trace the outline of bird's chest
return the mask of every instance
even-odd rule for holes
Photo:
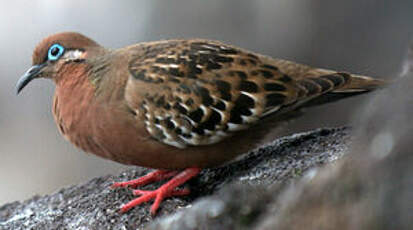
[[[92,125],[89,121],[95,109],[93,102],[93,95],[84,89],[66,88],[57,87],[54,97],[52,110],[56,124],[60,132],[64,137],[77,146],[83,149],[89,145],[86,143],[94,141],[90,138]]]
[[[144,136],[137,131],[136,120],[130,112],[125,108],[125,104],[120,100],[98,100],[94,93],[89,93],[86,89],[78,88],[70,91],[57,88],[56,91],[53,104],[53,113],[58,129],[65,138],[79,148],[86,152],[92,153],[98,156],[121,162],[124,162],[122,153],[127,153],[127,151]]]

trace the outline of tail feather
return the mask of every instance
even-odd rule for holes
[[[362,92],[366,92],[381,88],[387,86],[390,82],[384,81],[386,80],[377,79],[365,76],[359,75],[355,75],[351,74],[350,80],[348,84],[346,84],[342,87],[332,91],[335,93],[345,93]]]
[[[382,80],[360,75],[356,75],[352,74],[335,72],[337,73],[327,75],[307,78],[304,78],[299,81],[299,84],[305,87],[310,95],[313,91],[314,95],[313,98],[309,100],[304,102],[300,107],[306,107],[319,105],[332,102],[353,96],[366,93],[389,85],[389,82]],[[315,79],[321,79],[330,81],[331,88],[329,87],[324,87],[320,86],[318,91],[308,90],[311,88],[308,83],[310,80],[314,85],[321,81]],[[306,84],[302,84],[302,82],[306,82]]]
[[[390,84],[391,82],[360,75],[353,74],[320,68],[314,68],[309,66],[280,59],[275,59],[273,60],[274,65],[278,67],[280,71],[294,80],[295,88],[294,100],[291,100],[286,103],[280,105],[275,103],[277,106],[271,108],[264,112],[262,117],[268,117],[277,110],[277,114],[284,114],[289,113],[303,107],[314,106],[332,102],[356,95],[367,93],[376,89],[382,88]]]

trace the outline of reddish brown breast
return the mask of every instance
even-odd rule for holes
[[[96,101],[94,94],[95,89],[94,88],[87,76],[87,64],[77,64],[75,65],[67,64],[62,67],[56,79],[56,88],[54,97],[52,110],[58,129],[65,138],[78,147],[87,152],[94,153],[107,158],[111,156],[105,149],[98,145],[93,135],[93,120],[97,110]]]

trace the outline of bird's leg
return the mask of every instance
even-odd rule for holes
[[[113,188],[120,187],[134,187],[146,185],[155,182],[170,178],[174,176],[180,172],[178,171],[161,170],[157,170],[146,174],[146,175],[136,179],[128,181],[122,182],[115,182],[112,186]]]
[[[170,196],[184,196],[189,194],[190,192],[191,191],[187,188],[182,188],[184,189],[176,189],[172,191],[171,190]],[[135,189],[137,190],[133,190],[133,195],[140,196],[146,195],[151,193],[154,191],[148,190],[143,190]]]
[[[152,191],[136,190],[134,192],[135,195],[142,195],[138,198],[137,198],[122,206],[120,211],[123,213],[136,206],[140,204],[148,201],[153,199],[155,200],[151,208],[151,214],[154,215],[159,207],[159,206],[163,199],[168,197],[175,196],[180,196],[189,194],[189,189],[182,189],[180,190],[176,188],[190,179],[196,176],[202,170],[199,168],[188,168],[183,171],[178,173],[169,181],[157,189]]]

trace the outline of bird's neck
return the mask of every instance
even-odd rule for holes
[[[127,57],[126,55],[119,55],[119,53],[106,50],[105,55],[101,55],[97,58],[88,62],[89,64],[87,70],[87,76],[90,83],[93,86],[95,95],[98,100],[102,100],[107,102],[116,101],[116,102],[124,100],[124,91],[127,80],[129,76],[128,71],[124,67],[124,63]]]

